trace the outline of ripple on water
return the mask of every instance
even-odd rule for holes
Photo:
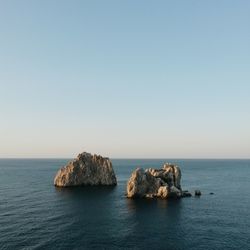
[[[66,160],[0,160],[0,244],[0,248],[7,249],[127,249],[248,249],[249,243],[249,227],[247,222],[250,221],[250,204],[248,192],[249,188],[250,161],[244,161],[166,160],[175,162],[181,166],[184,186],[188,189],[198,188],[202,190],[202,196],[198,198],[193,197],[175,201],[157,200],[133,200],[125,198],[126,181],[134,168],[138,165],[142,167],[159,166],[165,160],[114,160],[114,166],[118,179],[118,186],[110,188],[90,188],[86,187],[62,189],[53,187],[53,179],[58,167],[65,164]],[[212,196],[208,195],[211,191],[216,194]]]

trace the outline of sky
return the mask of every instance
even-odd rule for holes
[[[0,158],[14,157],[31,158],[56,157],[71,158],[83,151],[99,154],[113,158],[250,158],[250,1],[215,0],[203,1],[198,0],[158,1],[141,0],[71,1],[56,0],[30,1],[0,0]]]

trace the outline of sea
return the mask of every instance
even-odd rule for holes
[[[90,187],[56,188],[53,184],[54,177],[58,169],[67,163],[69,159],[0,159],[0,249],[123,249],[210,249],[250,249],[250,160],[231,160],[151,159],[113,159],[112,163],[118,180],[118,185],[114,187]],[[182,172],[182,188],[193,193],[198,188],[203,194],[199,197],[188,197],[177,200],[147,199],[126,199],[125,194],[127,181],[132,171],[138,167],[147,168],[151,167],[160,168],[164,162],[170,162],[178,165]]]

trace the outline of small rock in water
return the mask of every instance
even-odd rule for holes
[[[185,190],[186,191],[182,191],[182,197],[191,197],[192,195],[189,191]]]
[[[201,191],[199,190],[195,190],[195,196],[201,196]]]
[[[210,195],[214,195],[214,193],[212,192],[210,192]]]

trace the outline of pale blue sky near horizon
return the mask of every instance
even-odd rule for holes
[[[250,158],[250,1],[213,0],[205,1],[95,1],[61,1],[57,0],[29,1],[2,1],[0,7],[0,157],[75,157],[81,150],[117,158]]]

